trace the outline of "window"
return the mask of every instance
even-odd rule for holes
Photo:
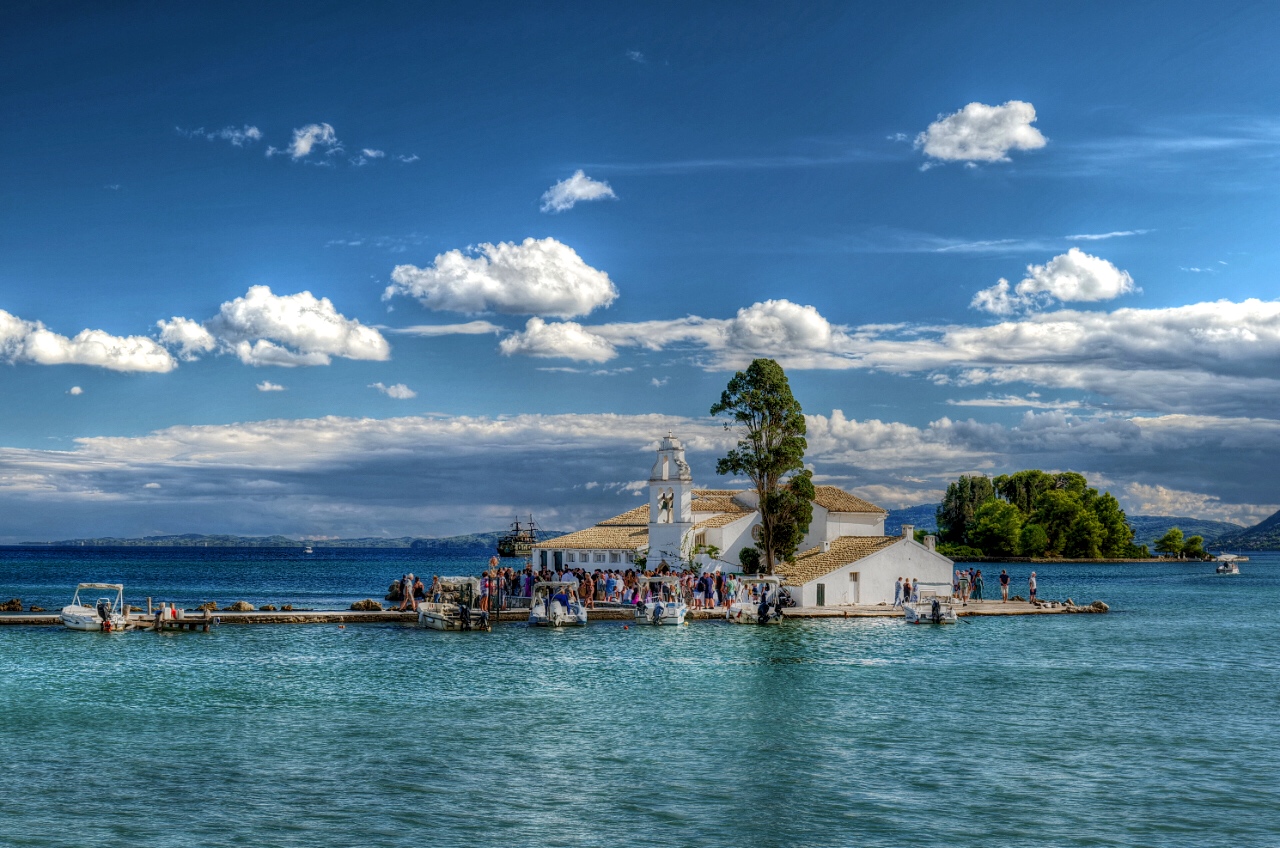
[[[609,555],[609,562],[614,564],[621,563],[621,557],[619,553],[615,552],[611,552]]]
[[[606,557],[604,553],[596,553],[594,557],[594,561],[598,563],[603,563],[606,561]]]
[[[567,562],[576,562],[576,554],[570,551],[567,555]]]

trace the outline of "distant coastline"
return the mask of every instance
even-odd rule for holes
[[[317,549],[411,549],[437,555],[473,555],[493,552],[498,539],[507,531],[488,532],[436,538],[428,537],[368,537],[337,539],[297,539],[281,535],[253,536],[190,534],[162,535],[134,538],[100,537],[60,540],[48,542],[21,542],[19,547],[58,548],[208,548]],[[564,535],[566,531],[540,531],[543,538],[553,538]]]

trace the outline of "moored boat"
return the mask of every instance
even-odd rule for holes
[[[921,591],[916,601],[910,601],[903,604],[904,616],[907,623],[914,624],[955,624],[958,620],[956,609],[950,598],[928,592]]]
[[[685,623],[688,608],[683,600],[679,578],[670,575],[642,576],[640,582],[648,585],[647,600],[642,600],[636,603],[635,620],[636,625],[681,625]]]
[[[492,628],[488,612],[474,609],[475,602],[480,596],[480,580],[475,577],[446,577],[439,580],[442,588],[440,601],[423,601],[418,604],[418,621],[420,625],[440,631],[487,631]]]
[[[1237,555],[1225,554],[1218,554],[1215,558],[1218,564],[1215,570],[1217,574],[1224,575],[1238,575],[1240,572]]]
[[[780,624],[783,618],[782,589],[781,580],[775,575],[743,577],[736,596],[726,611],[726,620],[732,623],[749,624]]]
[[[534,585],[528,621],[529,626],[561,627],[566,626],[585,626],[587,622],[587,611],[584,605],[576,596],[577,584],[571,581],[539,581]]]
[[[61,610],[60,619],[64,626],[73,630],[95,632],[119,632],[129,628],[128,613],[124,605],[122,584],[88,583],[79,583],[76,589],[71,602]],[[82,590],[115,593],[100,595],[92,606],[81,601],[80,594]]]

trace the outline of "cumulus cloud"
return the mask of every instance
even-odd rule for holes
[[[1122,295],[1138,291],[1131,276],[1107,260],[1084,253],[1079,248],[1071,247],[1067,253],[1055,257],[1043,265],[1027,265],[1027,276],[1012,288],[1006,279],[1000,279],[996,285],[978,292],[971,302],[971,307],[999,315],[1008,315],[1020,309],[1042,306],[1054,302],[1093,302],[1113,299]]]
[[[402,383],[387,386],[380,382],[369,384],[369,388],[373,388],[391,398],[400,400],[409,399],[416,397],[417,393]]]
[[[308,291],[290,295],[274,295],[268,286],[252,286],[244,296],[222,304],[219,314],[205,324],[207,329],[248,365],[328,365],[333,355],[349,359],[382,361],[390,357],[390,345],[377,330],[339,313],[328,298],[317,298]]]
[[[157,321],[157,326],[160,330],[160,342],[172,349],[177,349],[179,358],[185,361],[193,361],[203,354],[211,352],[217,348],[217,341],[204,326],[190,319],[176,316],[170,319]]]
[[[998,106],[993,106],[975,102],[950,115],[941,116],[915,138],[915,147],[933,160],[975,162],[1009,162],[1009,150],[1033,150],[1045,147],[1046,139],[1032,124],[1037,120],[1035,107],[1027,102],[1013,100]]]
[[[196,137],[211,140],[224,140],[239,148],[262,139],[263,135],[258,127],[245,124],[239,128],[232,126],[228,126],[218,130],[207,131],[202,127],[192,130],[177,128],[177,132],[188,137]]]
[[[499,343],[500,352],[508,356],[518,354],[542,358],[561,358],[589,362],[605,362],[616,357],[617,353],[613,345],[603,338],[590,332],[575,322],[548,322],[536,317],[528,319],[524,330],[510,335]]]
[[[564,212],[574,207],[577,203],[605,199],[616,199],[616,195],[607,182],[598,181],[586,176],[583,170],[579,169],[571,176],[554,184],[542,196],[541,211],[552,213]]]
[[[285,386],[265,380],[255,385],[259,392],[281,392],[286,390]]]
[[[25,320],[0,309],[0,361],[49,365],[86,365],[124,372],[168,372],[177,367],[177,363],[167,350],[151,339],[143,336],[115,336],[100,330],[87,329],[70,338],[50,331],[42,323]]]
[[[384,151],[370,148],[363,148],[357,156],[351,159],[352,164],[358,166],[362,166],[373,160],[384,158],[386,154]]]
[[[506,314],[540,315],[567,318],[583,315],[613,302],[619,294],[606,273],[587,265],[573,249],[552,238],[540,239],[527,238],[521,243],[482,244],[468,251],[454,250],[438,255],[430,266],[422,268],[411,265],[398,265],[391,274],[392,283],[384,292],[384,300],[399,294],[414,297],[429,309],[471,313],[496,312]]]
[[[72,396],[78,396],[83,394],[83,389],[79,386],[72,386],[66,393]]]

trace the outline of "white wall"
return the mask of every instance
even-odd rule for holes
[[[857,603],[867,605],[893,602],[895,582],[900,577],[918,579],[921,584],[950,584],[954,567],[952,561],[911,540],[904,539],[887,548],[834,570],[799,587],[789,587],[793,598],[799,606],[817,606],[817,584],[825,584],[825,605],[830,606],[855,603],[851,593],[850,571],[859,573]]]
[[[884,516],[880,514],[860,513],[830,513],[827,519],[827,540],[833,540],[841,536],[884,536]]]

